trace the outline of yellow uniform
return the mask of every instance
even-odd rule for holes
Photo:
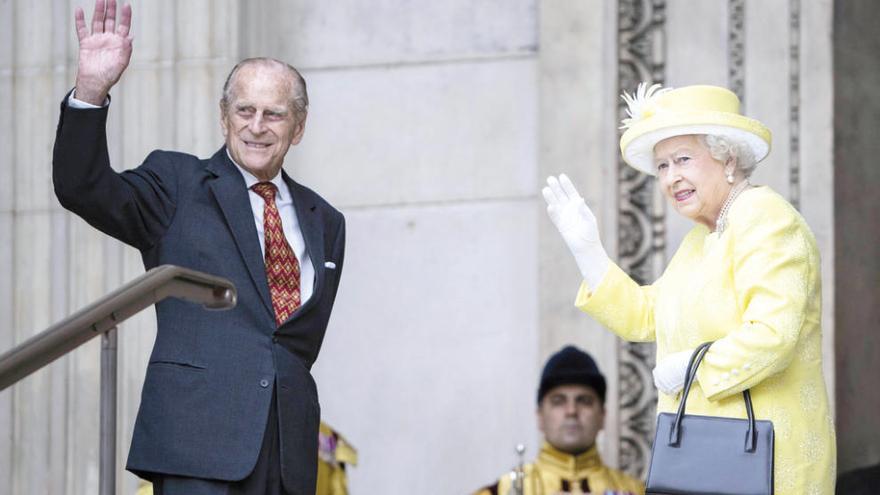
[[[136,490],[135,495],[153,495],[153,491],[152,484],[145,480],[139,480],[139,483],[137,491]]]
[[[316,495],[348,495],[346,465],[357,465],[357,451],[340,435],[326,424],[321,421],[319,431],[319,458],[316,491]]]
[[[575,304],[623,338],[632,341],[656,341],[658,362],[671,353],[693,349],[705,341],[714,341],[698,371],[698,384],[692,389],[687,403],[687,413],[735,417],[746,417],[741,392],[750,388],[756,417],[772,421],[775,429],[775,491],[777,495],[833,494],[836,465],[835,438],[821,366],[821,302],[819,256],[814,237],[802,217],[787,201],[766,186],[745,190],[728,210],[728,226],[720,235],[699,224],[687,235],[663,275],[652,286],[640,287],[613,263],[594,291],[582,284]],[[662,412],[675,412],[681,398],[660,394],[658,408]]]
[[[524,466],[524,495],[555,495],[559,493],[604,495],[607,493],[637,495],[644,495],[644,484],[638,480],[616,470],[609,468],[603,464],[595,446],[583,454],[575,456],[559,451],[545,442],[535,462]],[[474,495],[506,495],[510,492],[511,484],[509,477],[504,476],[496,483],[480,490]]]

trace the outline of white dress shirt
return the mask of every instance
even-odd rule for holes
[[[301,272],[300,281],[300,289],[301,303],[305,304],[313,292],[315,270],[305,244],[296,214],[291,193],[280,172],[271,181],[277,188],[275,200],[280,217],[285,238],[299,260]],[[265,260],[264,208],[266,203],[261,196],[250,188],[261,181],[236,163],[232,158],[227,148],[227,155],[242,175],[248,189],[250,202],[258,235],[261,250]]]
[[[301,272],[300,281],[300,288],[301,304],[305,304],[312,295],[314,287],[315,270],[306,247],[296,214],[291,193],[279,172],[271,181],[276,186],[277,190],[275,201],[281,220],[285,238],[299,260]],[[245,181],[252,210],[261,250],[265,260],[265,241],[263,215],[265,203],[262,197],[249,188],[260,181],[234,161],[227,149],[227,155],[242,175]],[[73,108],[101,108],[101,107],[76,99],[74,92],[68,100],[68,105]],[[110,101],[105,101],[104,106],[108,105]]]

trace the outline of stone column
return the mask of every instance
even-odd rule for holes
[[[51,180],[51,153],[60,100],[74,83],[77,46],[73,20],[74,6],[84,6],[90,19],[91,2],[18,1],[0,2],[0,94],[9,107],[0,119],[0,268],[6,275],[0,284],[0,351],[8,349],[144,272],[138,252],[105,236],[61,208],[54,196]],[[183,149],[205,157],[223,143],[219,133],[217,104],[223,79],[237,56],[236,1],[175,2],[163,0],[134,6],[134,53],[132,63],[114,92],[107,132],[113,166],[120,170],[137,166],[149,150],[160,147]],[[92,494],[97,492],[98,470],[99,343],[96,339],[0,394],[0,478],[11,493],[49,493]],[[156,329],[151,310],[125,324],[120,330],[118,446],[118,492],[133,493],[137,480],[123,471],[143,376]]]
[[[2,80],[3,101],[7,102],[2,135],[3,162],[2,223],[7,242],[2,243],[6,289],[3,295],[8,311],[3,312],[2,338],[4,350],[32,336],[66,313],[65,276],[64,238],[65,223],[54,199],[50,175],[51,152],[58,103],[64,92],[62,81],[67,77],[65,60],[66,32],[53,28],[67,9],[45,2],[4,2],[0,18],[3,25]],[[45,475],[64,472],[68,453],[66,449],[68,393],[67,372],[71,359],[62,359],[0,395],[4,411],[0,419],[5,453],[0,454],[0,475],[12,493],[62,492],[65,486],[63,477]]]

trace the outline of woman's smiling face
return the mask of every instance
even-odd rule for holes
[[[712,157],[708,149],[696,135],[684,135],[671,137],[659,142],[654,148],[654,164],[659,182],[664,194],[679,213],[692,220],[707,226],[710,230],[715,231],[715,223],[732,186],[726,180],[726,174],[734,170],[733,161],[724,164]]]

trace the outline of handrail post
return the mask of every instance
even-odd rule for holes
[[[101,360],[100,401],[100,442],[99,495],[115,495],[116,455],[117,389],[117,327],[113,328],[102,335]]]

